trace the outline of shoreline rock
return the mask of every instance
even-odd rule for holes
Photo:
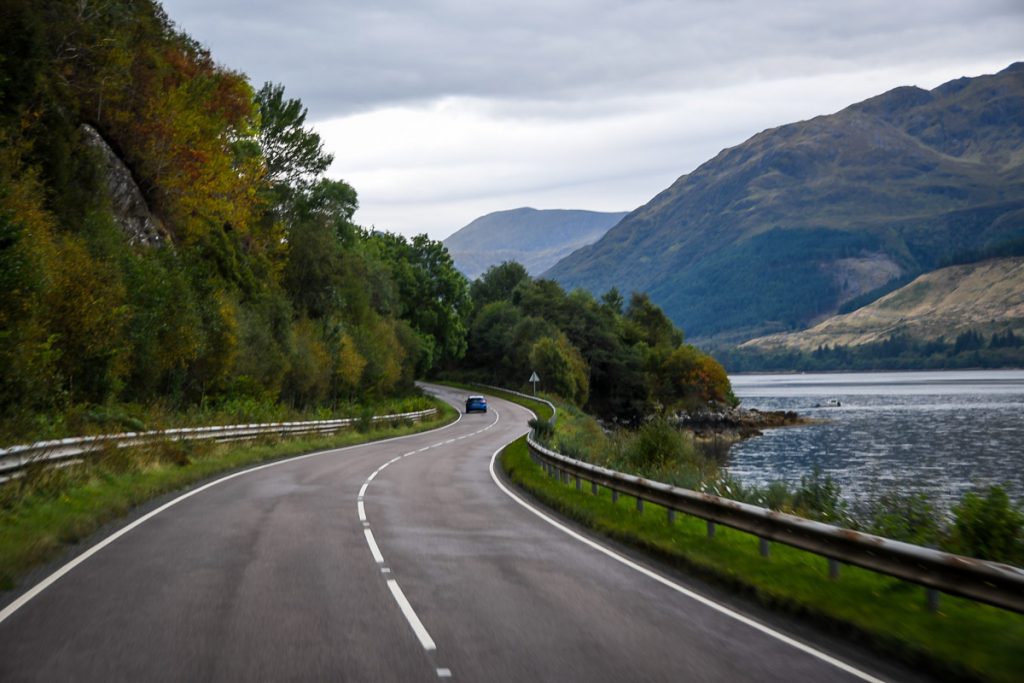
[[[691,431],[698,440],[715,439],[726,439],[737,441],[762,435],[764,429],[769,429],[810,424],[814,421],[793,411],[763,411],[755,409],[730,408],[720,411],[702,411],[698,413],[678,415],[676,423],[679,427]]]

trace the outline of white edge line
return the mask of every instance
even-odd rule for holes
[[[359,491],[357,495],[357,499],[359,498],[363,498],[365,495],[368,484],[367,482],[364,482]]]
[[[817,649],[774,630],[769,627],[713,601],[666,578],[567,527],[528,503],[510,490],[498,479],[494,468],[497,455],[510,444],[506,444],[492,454],[489,470],[492,479],[499,488],[514,501],[544,521],[582,543],[658,582],[722,614],[738,621],[782,642],[821,660],[862,680],[872,683],[887,683],[882,680],[860,670]]]
[[[387,584],[394,598],[398,604],[402,612],[424,649],[430,651],[436,650],[436,646],[423,624],[418,617],[395,579],[388,579]]]
[[[363,500],[358,500],[357,504],[359,519],[362,523],[366,521],[366,516],[364,504]]]
[[[162,512],[199,493],[234,478],[269,468],[327,454],[357,449],[388,442],[402,440],[436,432],[449,428],[460,422],[463,416],[460,410],[455,421],[432,430],[344,447],[314,452],[256,466],[224,476],[186,493],[162,505],[107,537],[65,564],[42,580],[0,611],[0,624],[58,580],[80,564],[121,537]]]
[[[384,560],[382,555],[370,529],[364,529],[364,534],[373,558],[377,564],[383,564]]]

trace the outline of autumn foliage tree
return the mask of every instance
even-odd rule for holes
[[[467,285],[439,242],[375,233],[354,224],[358,193],[344,181],[324,176],[333,161],[307,120],[308,111],[278,83],[254,89],[243,74],[217,63],[209,52],[180,30],[153,0],[6,0],[0,4],[0,372],[0,439],[39,432],[40,425],[61,425],[66,414],[91,414],[93,406],[159,405],[181,409],[221,402],[236,405],[287,403],[305,410],[409,392],[415,376],[461,356],[466,346]],[[163,237],[161,248],[133,247],[112,206],[111,183],[99,154],[87,140],[85,125],[91,127],[126,166]]]

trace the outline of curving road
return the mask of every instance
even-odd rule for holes
[[[0,612],[0,677],[2,681],[40,680],[149,681],[256,680],[435,681],[444,677],[468,681],[876,681],[859,663],[856,668],[690,593],[673,578],[665,578],[542,516],[508,491],[490,468],[497,449],[525,432],[529,413],[519,406],[492,398],[490,413],[467,415],[446,428],[408,437],[310,455],[248,470],[208,484],[126,526]],[[465,395],[439,386],[431,389],[457,406]]]

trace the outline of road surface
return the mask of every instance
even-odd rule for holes
[[[493,453],[526,431],[527,410],[492,397],[488,413],[467,415],[448,427],[410,437],[315,454],[249,470],[215,481],[105,539],[92,555],[82,555],[58,577],[0,611],[0,680],[173,681],[237,680],[462,681],[843,681],[886,679],[877,667],[846,663],[741,616],[690,597],[678,578],[661,578],[548,522],[505,489],[491,472]],[[438,387],[433,390],[457,406],[464,400],[464,393]]]

